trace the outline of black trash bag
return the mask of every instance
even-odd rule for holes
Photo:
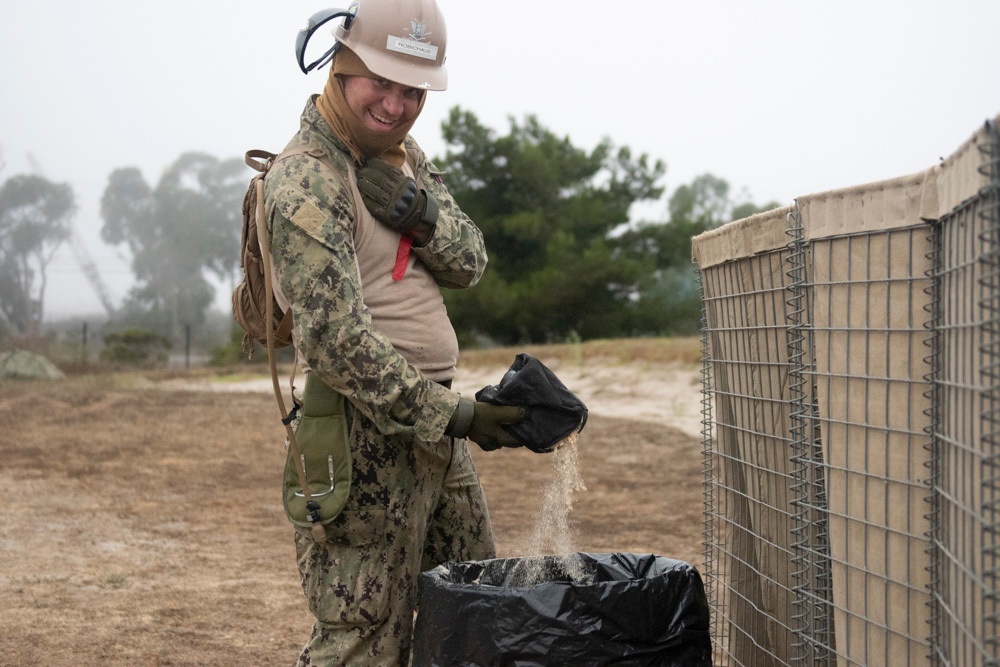
[[[574,665],[582,667],[602,665],[676,667],[711,666],[709,609],[700,576],[694,567],[682,561],[652,555],[575,553],[579,568],[570,576],[562,558],[554,556],[537,557],[545,567],[539,583],[526,586],[507,585],[526,559],[515,558],[444,564],[419,575],[419,609],[415,626],[413,667],[469,667]]]
[[[517,438],[528,448],[539,453],[547,453],[556,448],[560,442],[575,432],[581,431],[586,423],[588,412],[586,405],[564,385],[552,371],[537,359],[526,353],[519,353],[499,384],[482,388],[475,395],[476,400],[497,405],[526,407],[529,415],[521,422],[503,426],[507,431]]]

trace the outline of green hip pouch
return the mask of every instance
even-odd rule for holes
[[[346,504],[351,486],[351,457],[346,402],[343,396],[323,383],[314,373],[307,373],[303,398],[302,413],[294,432],[312,501],[318,504],[321,523],[326,524],[338,516]],[[311,526],[305,497],[295,467],[293,449],[289,447],[283,478],[283,496],[286,515],[294,524],[305,527]]]

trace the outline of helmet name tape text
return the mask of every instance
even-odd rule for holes
[[[402,37],[389,35],[387,38],[386,49],[392,51],[427,59],[433,61],[437,59],[438,47],[433,45],[415,41]]]

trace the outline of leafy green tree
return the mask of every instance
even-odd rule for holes
[[[70,221],[76,209],[73,190],[69,184],[58,184],[36,175],[20,175],[9,178],[0,188],[0,319],[16,331],[30,335],[36,333],[42,320],[47,268],[58,247],[71,236]]]
[[[632,287],[653,268],[649,257],[617,255],[609,234],[627,221],[630,207],[637,201],[658,199],[664,190],[658,184],[666,169],[661,161],[652,162],[645,154],[635,158],[627,147],[616,148],[606,139],[589,152],[573,146],[567,137],[559,137],[529,115],[522,124],[511,118],[509,134],[499,138],[470,112],[455,107],[441,129],[448,148],[442,161],[450,191],[482,230],[491,259],[486,275],[474,290],[446,293],[447,306],[457,329],[467,335],[483,335],[502,343],[555,341],[574,335],[589,338],[616,336],[625,322]]]
[[[138,284],[129,294],[126,305],[126,319],[139,320],[177,338],[184,324],[201,324],[215,292],[204,274],[210,272],[221,278],[231,277],[238,267],[241,226],[241,204],[247,181],[243,161],[236,159],[221,161],[207,154],[193,152],[183,154],[165,171],[156,187],[152,189],[137,168],[129,167],[112,171],[101,201],[102,239],[111,244],[127,244],[133,256],[132,269]]]
[[[678,187],[668,200],[668,222],[644,222],[622,234],[617,240],[619,253],[624,257],[651,257],[655,268],[637,286],[637,292],[631,304],[631,335],[656,334],[691,334],[698,330],[700,311],[697,277],[691,258],[691,238],[730,221],[777,207],[775,201],[760,207],[748,201],[735,202],[730,194],[730,185],[724,180],[709,173],[697,177],[689,184]]]

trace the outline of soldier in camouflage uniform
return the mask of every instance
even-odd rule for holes
[[[307,416],[322,411],[331,397],[344,399],[351,482],[345,505],[333,516],[322,516],[327,541],[320,543],[300,521],[294,531],[301,582],[316,622],[298,665],[408,665],[419,572],[443,562],[492,558],[496,551],[485,498],[463,437],[467,435],[486,449],[518,445],[502,427],[524,418],[520,410],[472,402],[449,389],[459,353],[439,288],[472,287],[482,275],[487,259],[481,233],[453,200],[437,171],[408,134],[430,90],[444,89],[445,26],[433,0],[364,0],[335,32],[338,46],[323,93],[307,101],[299,130],[265,179],[265,205],[278,303],[293,313],[296,359],[307,375],[303,411]],[[408,5],[405,16],[393,10]]]

